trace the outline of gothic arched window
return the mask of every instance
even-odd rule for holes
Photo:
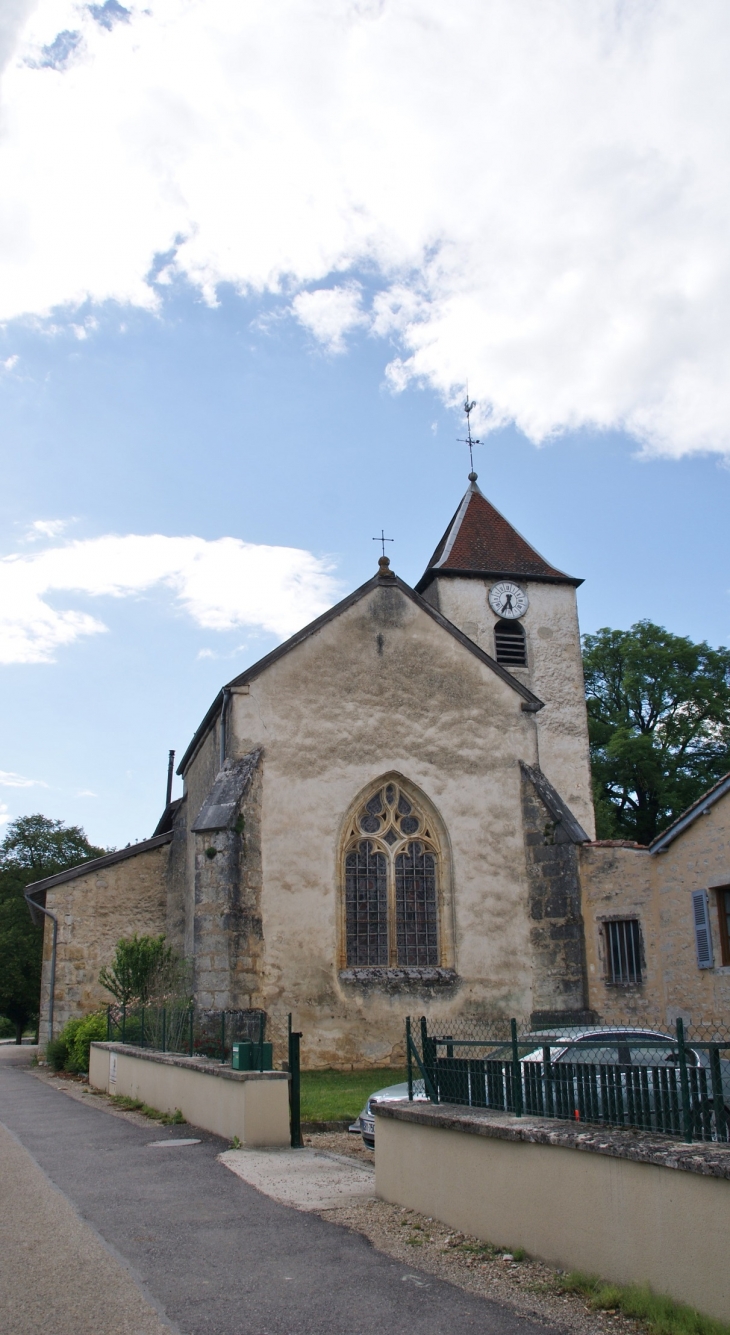
[[[525,666],[527,662],[525,634],[523,629],[518,621],[500,620],[494,626],[496,661],[506,666],[515,665]]]
[[[388,782],[361,806],[347,830],[344,864],[346,957],[348,966],[439,966],[439,858],[437,841],[430,820],[412,797],[406,795],[397,782]]]

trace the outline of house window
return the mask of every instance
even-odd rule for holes
[[[523,666],[527,664],[525,634],[522,627],[518,621],[501,620],[496,623],[494,631],[495,639],[495,650],[497,662],[506,666]]]
[[[722,966],[730,966],[730,888],[726,887],[716,890],[719,925],[719,934],[721,949]]]
[[[607,981],[612,984],[638,984],[642,982],[641,961],[641,946],[639,922],[635,919],[609,921],[604,923],[607,957]]]
[[[425,813],[395,782],[386,784],[361,807],[348,830],[344,861],[346,958],[348,966],[439,966],[439,924],[438,919],[439,857],[435,833]]]

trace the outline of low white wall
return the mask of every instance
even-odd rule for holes
[[[90,1054],[89,1083],[96,1088],[137,1099],[162,1112],[172,1113],[179,1108],[188,1123],[228,1139],[238,1138],[243,1146],[284,1146],[290,1144],[288,1078],[285,1072],[239,1072],[195,1059],[178,1058],[171,1055],[126,1048],[122,1045],[92,1043]]]
[[[376,1192],[381,1198],[438,1219],[457,1230],[507,1248],[523,1247],[528,1254],[565,1270],[577,1269],[620,1283],[641,1283],[723,1321],[730,1317],[730,1267],[727,1260],[730,1231],[730,1183],[728,1179],[555,1144],[500,1138],[378,1116],[376,1124]],[[727,1156],[730,1172],[730,1148],[697,1146]]]

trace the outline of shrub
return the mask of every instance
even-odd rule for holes
[[[102,1012],[97,1012],[83,1018],[78,1024],[72,1042],[69,1046],[69,1056],[67,1062],[66,1069],[79,1072],[87,1072],[89,1068],[89,1061],[90,1045],[92,1041],[105,1041],[107,1037],[107,1022],[106,1015]]]
[[[46,1049],[46,1060],[55,1071],[88,1072],[90,1045],[92,1041],[104,1041],[107,1036],[107,1024],[106,1017],[101,1011],[85,1017],[69,1020],[57,1037],[49,1042]]]
[[[0,1016],[0,1039],[15,1038],[16,1034],[16,1027],[12,1021],[3,1016]]]
[[[79,1019],[73,1019],[68,1022],[56,1037],[48,1043],[46,1050],[46,1059],[55,1071],[66,1069],[66,1064],[69,1059],[76,1032],[81,1022]]]

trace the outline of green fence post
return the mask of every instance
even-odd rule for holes
[[[292,1148],[302,1148],[301,1124],[300,1048],[301,1033],[292,1031],[292,1017],[290,1012],[288,1019],[289,1090],[290,1104],[290,1140]]]
[[[164,1006],[162,1009],[162,1052],[164,1053],[166,1050],[166,1009]]]
[[[261,1011],[259,1023],[259,1073],[263,1073],[264,1067],[264,1042],[265,1020],[265,1013]]]
[[[727,1141],[728,1135],[722,1083],[722,1073],[720,1053],[718,1046],[712,1043],[709,1050],[715,1121],[716,1138],[718,1142]]]
[[[684,1027],[682,1018],[677,1018],[676,1028],[682,1102],[682,1114],[684,1138],[687,1143],[691,1143],[693,1139],[689,1084],[686,1057]]]
[[[545,1086],[545,1115],[548,1117],[554,1117],[554,1098],[553,1081],[551,1057],[551,1050],[550,1046],[543,1046],[543,1070]]]
[[[516,1117],[522,1117],[523,1105],[520,1063],[519,1056],[516,1019],[510,1019],[512,1054],[513,1084],[513,1093],[514,1113]]]
[[[411,1021],[410,1016],[406,1016],[406,1039],[407,1061],[408,1099],[413,1102],[413,1070],[411,1046]]]
[[[437,1046],[435,1042],[428,1034],[426,1017],[422,1016],[420,1021],[423,1061],[425,1070],[428,1074],[432,1092],[431,1098],[434,1103],[439,1102],[439,1089],[437,1081]]]
[[[189,1054],[191,1058],[194,1056],[194,1007],[191,1005],[189,1013]]]
[[[140,1041],[140,1046],[143,1047],[145,1046],[145,1009],[144,1004],[141,1008],[141,1018]]]
[[[221,1013],[221,1056],[220,1060],[221,1064],[225,1064],[225,1012],[224,1009]]]

